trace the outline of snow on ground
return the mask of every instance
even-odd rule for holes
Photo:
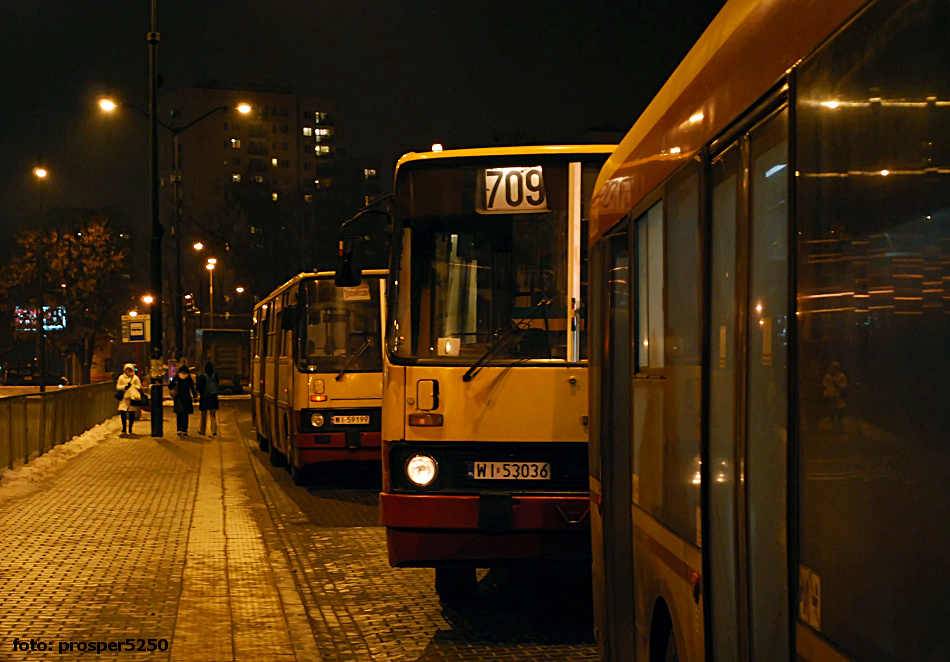
[[[26,494],[38,489],[41,483],[49,479],[72,458],[108,438],[116,435],[120,429],[120,419],[116,416],[54,448],[28,463],[4,471],[0,477],[0,505],[9,498]]]

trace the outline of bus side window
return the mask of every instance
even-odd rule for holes
[[[664,289],[663,206],[660,200],[635,221],[636,296],[637,307],[636,330],[637,363],[638,373],[662,368],[664,364],[664,314],[663,301]]]

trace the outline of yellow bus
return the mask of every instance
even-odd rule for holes
[[[296,276],[256,304],[253,315],[251,377],[252,414],[262,450],[268,451],[272,465],[285,465],[297,485],[304,479],[304,468],[315,463],[346,460],[378,460],[380,456],[381,398],[382,384],[381,337],[385,300],[385,270],[364,270],[352,287],[338,288],[334,283],[334,272],[303,273]]]
[[[445,600],[464,598],[475,589],[475,568],[539,560],[590,560],[587,470],[586,246],[588,206],[596,175],[614,146],[586,145],[466,149],[407,154],[397,162],[391,213],[392,235],[384,359],[382,524],[386,527],[390,563],[394,566],[435,567],[437,593]]]
[[[950,659],[946,598],[950,565],[950,531],[941,514],[950,510],[950,406],[950,54],[946,44],[950,5],[943,0],[842,0],[831,2],[730,0],[628,133],[599,175],[592,212],[591,261],[591,490],[597,636],[604,661],[913,661]]]

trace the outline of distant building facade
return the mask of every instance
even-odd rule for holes
[[[244,319],[254,301],[302,270],[332,268],[340,223],[380,195],[378,163],[351,158],[341,146],[336,103],[331,99],[297,94],[291,91],[198,87],[177,89],[163,97],[160,104],[163,121],[179,131],[181,280],[185,293],[193,294],[189,304],[208,313],[210,283],[204,260],[212,256],[218,259],[213,273],[215,326],[225,327]],[[173,132],[163,131],[162,166],[162,221],[168,229],[165,251],[172,266],[177,258]],[[244,103],[252,109],[244,115],[235,108]],[[206,247],[197,253],[191,246],[199,240]],[[236,296],[236,287],[245,287],[245,296]],[[234,321],[227,306],[234,308]]]

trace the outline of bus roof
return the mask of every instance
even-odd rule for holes
[[[426,160],[502,156],[575,154],[610,154],[616,149],[617,145],[589,144],[587,145],[557,145],[533,146],[485,147],[423,152],[411,152],[404,155],[397,161],[396,172],[403,165],[413,162]]]
[[[783,75],[814,50],[869,0],[802,1],[798,0],[729,0],[638,119],[603,167],[596,183],[592,208],[591,239],[602,236],[683,163],[691,158],[781,80]]]
[[[312,279],[331,279],[335,278],[335,271],[320,271],[318,272],[305,272],[298,274],[276,288],[253,307],[255,311],[267,303],[277,295],[303,280]],[[362,276],[377,277],[385,277],[389,274],[387,269],[366,269],[361,272]]]

